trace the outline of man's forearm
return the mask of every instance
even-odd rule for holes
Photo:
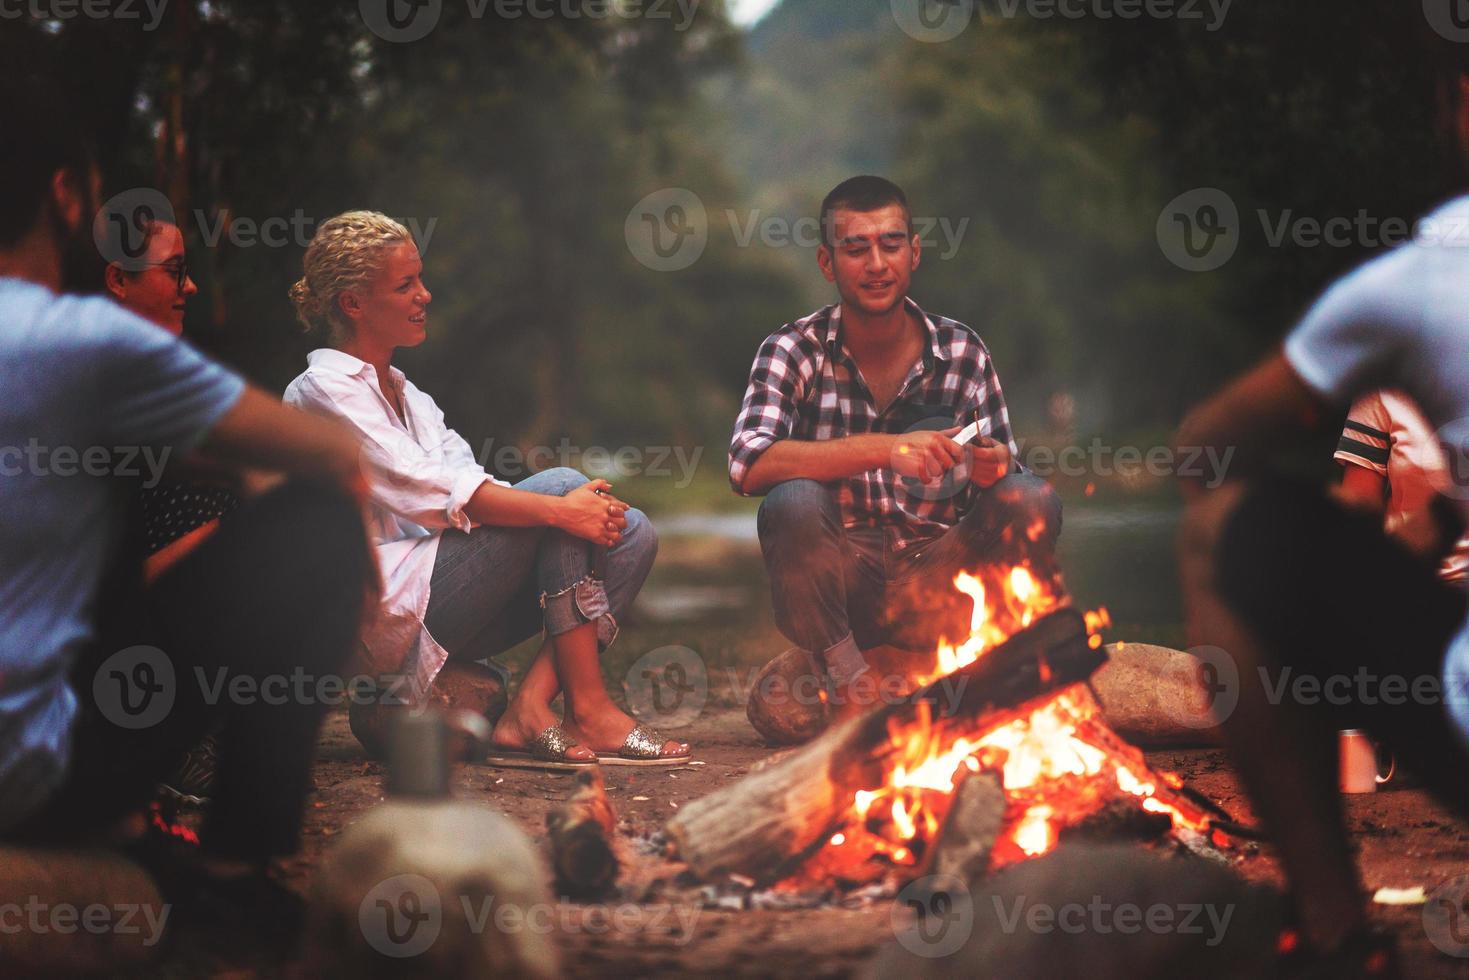
[[[358,443],[343,427],[284,405],[278,400],[251,386],[246,388],[240,399],[216,424],[201,448],[209,457],[237,467],[246,466],[278,471],[287,474],[332,480],[340,483],[359,496],[365,495],[365,484],[361,474]]]
[[[755,494],[763,493],[780,483],[796,479],[808,479],[823,483],[839,480],[872,470],[890,467],[893,447],[898,437],[889,434],[872,433],[831,440],[809,441],[786,439],[778,441],[766,449],[749,471],[744,482],[744,492]]]
[[[1326,405],[1305,385],[1280,352],[1275,353],[1188,414],[1175,438],[1177,459],[1200,449],[1229,450],[1236,455],[1228,479],[1253,475],[1269,463],[1270,455],[1278,449],[1301,442],[1324,424]],[[1180,485],[1186,497],[1194,497],[1205,489],[1202,472],[1192,475],[1180,472]]]

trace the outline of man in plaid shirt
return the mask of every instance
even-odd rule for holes
[[[842,300],[778,330],[761,344],[729,449],[730,481],[740,495],[766,495],[759,514],[759,534],[771,582],[777,625],[788,638],[823,662],[834,688],[832,702],[843,715],[861,707],[849,689],[868,664],[863,652],[889,646],[931,654],[942,634],[956,641],[966,635],[970,603],[952,587],[956,572],[999,560],[1049,565],[1061,522],[1059,500],[1049,485],[1019,468],[1001,388],[988,350],[977,334],[959,322],[925,314],[907,293],[922,252],[904,193],[894,184],[879,177],[855,177],[836,187],[822,203],[818,264]],[[952,437],[971,420],[980,422],[980,437],[963,448]]]

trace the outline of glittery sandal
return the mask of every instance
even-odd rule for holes
[[[580,745],[560,726],[554,725],[548,727],[532,739],[525,749],[511,749],[493,746],[483,762],[488,766],[503,768],[524,768],[557,771],[577,771],[597,764],[598,759],[574,759],[567,756],[570,750]]]
[[[686,765],[692,758],[691,749],[677,755],[663,755],[661,749],[668,740],[654,730],[637,723],[627,736],[621,748],[612,752],[598,752],[597,762],[610,766],[665,766]]]

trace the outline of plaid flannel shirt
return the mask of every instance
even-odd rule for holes
[[[778,330],[764,341],[757,353],[729,452],[730,480],[736,492],[746,496],[746,477],[759,456],[778,440],[823,441],[867,433],[902,433],[919,428],[946,428],[965,425],[979,414],[981,433],[1009,445],[1013,459],[1019,459],[1000,385],[988,348],[975,332],[960,322],[926,314],[909,298],[906,305],[923,320],[928,336],[920,362],[914,366],[891,405],[879,414],[869,389],[842,342],[840,306],[829,306]],[[901,476],[888,466],[835,482],[845,527],[876,526],[887,529],[895,549],[932,539],[957,523],[980,491],[968,479],[968,465],[961,463],[942,480],[927,484]]]

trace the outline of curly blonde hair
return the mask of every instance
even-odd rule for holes
[[[381,213],[373,211],[350,211],[324,222],[308,246],[304,259],[304,277],[291,288],[290,294],[298,319],[306,332],[336,342],[348,336],[351,328],[338,303],[338,297],[345,291],[363,288],[382,271],[384,251],[403,242],[414,243],[413,235],[404,225]]]

